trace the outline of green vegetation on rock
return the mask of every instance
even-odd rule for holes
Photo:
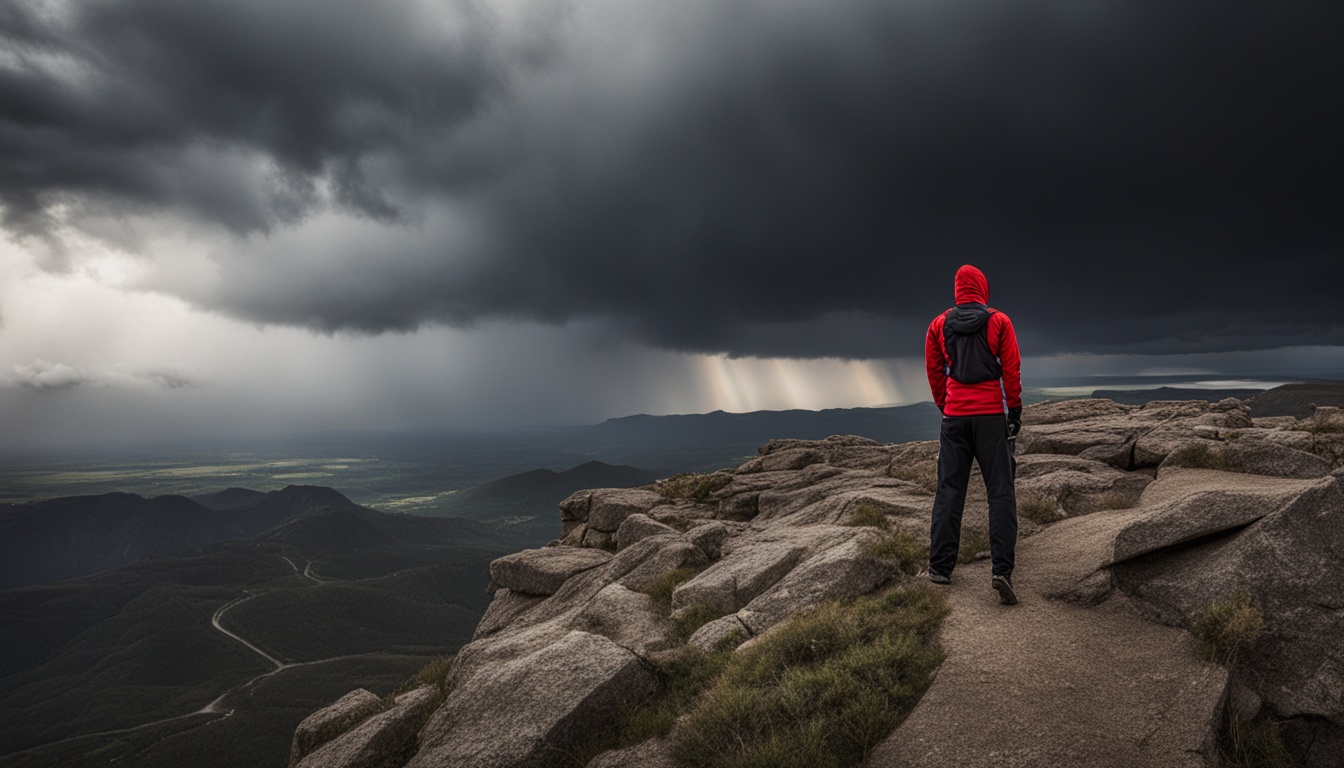
[[[1169,454],[1163,464],[1187,468],[1197,468],[1221,470],[1234,470],[1226,456],[1211,449],[1207,443],[1197,442],[1183,446]]]
[[[1241,653],[1253,644],[1263,632],[1265,621],[1263,613],[1246,592],[1238,591],[1226,600],[1214,602],[1206,608],[1190,629],[1198,641],[1200,655],[1204,658],[1230,667],[1234,665]]]
[[[705,500],[715,492],[724,488],[732,482],[732,475],[724,473],[698,474],[694,473],[680,473],[652,484],[652,490],[669,499],[682,499]]]
[[[850,526],[859,527],[867,526],[877,528],[881,530],[887,530],[891,527],[886,513],[880,506],[867,502],[860,502],[850,507],[848,520],[845,524]]]
[[[965,564],[973,561],[979,554],[989,551],[990,545],[988,537],[983,533],[973,529],[963,528],[957,559],[958,564]]]
[[[670,612],[672,594],[679,585],[691,579],[703,569],[694,568],[679,568],[666,573],[658,579],[645,591],[653,601],[654,605],[665,612]]]
[[[893,530],[885,533],[881,538],[865,547],[866,553],[891,564],[898,572],[906,574],[915,574],[928,563],[928,542],[922,542],[904,530]]]
[[[703,626],[725,615],[721,609],[706,603],[694,603],[673,617],[672,622],[675,636],[684,642]]]
[[[1344,433],[1344,422],[1338,421],[1312,421],[1298,425],[1295,429],[1315,434],[1335,434]]]
[[[1224,733],[1220,751],[1225,768],[1287,768],[1290,763],[1278,726],[1275,722],[1265,719],[1244,720],[1229,713],[1224,728]]]
[[[872,749],[905,717],[926,689],[943,657],[934,633],[949,609],[942,597],[921,584],[855,600],[830,602],[798,615],[729,658],[723,671],[697,700],[684,725],[675,735],[675,755],[681,765],[708,768],[741,768],[759,766],[822,768],[859,765]]]
[[[1055,500],[1036,493],[1022,493],[1017,498],[1017,511],[1020,516],[1037,523],[1046,524],[1056,522],[1064,517]]]
[[[852,600],[835,600],[802,612],[748,646],[734,651],[743,638],[732,635],[711,653],[685,646],[657,661],[660,693],[570,756],[578,767],[605,751],[631,746],[655,738],[670,738],[679,765],[698,768],[826,768],[857,765],[907,715],[932,681],[932,673],[944,658],[936,642],[937,627],[949,609],[943,597],[923,584],[906,586]]]
[[[893,477],[913,483],[928,493],[933,493],[937,492],[938,482],[936,471],[936,465],[930,465],[922,469],[906,466],[894,468],[891,472]]]

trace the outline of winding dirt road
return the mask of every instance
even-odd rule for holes
[[[214,629],[241,644],[270,663],[275,668],[251,678],[245,682],[230,688],[206,705],[192,712],[125,728],[77,735],[1,756],[8,757],[86,739],[124,734],[195,717],[205,716],[230,717],[233,713],[232,709],[223,709],[222,700],[235,693],[248,689],[262,680],[287,669],[313,665],[374,654],[352,654],[305,662],[287,663],[279,660],[245,638],[221,625],[221,619],[228,610],[265,593],[255,593],[238,598],[220,607],[211,617],[211,625]],[[324,581],[310,574],[311,560],[301,572],[293,561],[282,554],[278,556],[287,562],[295,572],[318,584]]]

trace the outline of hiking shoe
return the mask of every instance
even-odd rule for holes
[[[1011,577],[1000,575],[992,575],[991,585],[999,594],[1001,604],[1006,605],[1013,605],[1019,602],[1011,581]]]
[[[947,575],[929,571],[928,576],[930,582],[939,585],[949,585],[951,581],[950,575]]]

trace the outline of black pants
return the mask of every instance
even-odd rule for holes
[[[989,530],[993,575],[1011,575],[1013,571],[1017,524],[1014,484],[1014,461],[1007,440],[1006,417],[996,414],[982,416],[944,417],[941,424],[938,483],[932,515],[929,568],[931,572],[950,576],[957,562],[963,511],[973,458],[979,464],[985,481],[989,506]]]

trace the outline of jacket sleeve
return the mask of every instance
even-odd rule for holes
[[[1001,313],[996,313],[996,318],[1002,318],[999,327],[999,346],[998,355],[1002,370],[1003,389],[1008,410],[1022,408],[1022,389],[1020,375],[1020,352],[1014,328],[1008,316]]]
[[[939,321],[943,316],[938,316],[931,323],[926,336],[925,352],[927,377],[934,403],[941,412],[945,408],[947,377],[945,370],[946,364],[946,358],[942,343],[942,326]]]

